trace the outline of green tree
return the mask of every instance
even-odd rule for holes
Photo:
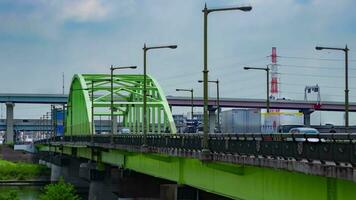
[[[65,183],[63,179],[60,179],[58,183],[51,184],[47,185],[44,189],[44,193],[42,195],[41,194],[39,199],[42,200],[80,200],[80,198],[76,193],[75,189],[73,185],[69,183]]]
[[[14,190],[10,190],[8,191],[7,191],[3,193],[0,194],[0,200],[19,200],[19,198],[16,191]]]

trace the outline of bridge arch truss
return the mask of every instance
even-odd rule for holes
[[[66,124],[65,135],[83,135],[92,134],[95,129],[95,124],[93,124],[92,113],[95,119],[99,116],[110,119],[111,113],[111,76],[108,74],[76,74],[72,80],[67,106],[66,115]],[[130,133],[141,133],[143,129],[143,75],[122,74],[113,76],[113,106],[114,114],[119,120],[119,126],[130,129]],[[164,93],[162,89],[154,78],[148,75],[147,76],[147,126],[148,133],[176,133],[176,127],[174,123],[171,111]]]

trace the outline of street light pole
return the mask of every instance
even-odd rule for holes
[[[144,50],[144,67],[143,71],[144,75],[143,80],[144,78],[143,89],[143,123],[143,134],[144,136],[143,141],[143,145],[146,146],[147,144],[147,139],[146,120],[147,116],[146,115],[147,97],[147,84],[146,80],[147,70],[146,72],[147,65],[146,67],[147,63],[146,57],[147,55],[147,50],[146,43],[144,43],[143,52]]]
[[[92,129],[91,142],[93,142],[93,138],[95,133],[94,118],[94,82],[96,81],[92,80],[91,85],[91,113]]]
[[[111,102],[110,108],[111,112],[111,143],[113,143],[114,129],[115,131],[114,123],[114,119],[113,121],[114,115],[114,93],[113,89],[114,81],[114,72],[115,70],[128,69],[135,69],[138,67],[136,66],[132,66],[118,67],[114,67],[112,64],[110,67],[110,82]]]
[[[143,117],[142,116],[143,122],[143,136],[144,134],[143,142],[143,146],[147,146],[147,64],[146,55],[148,50],[155,49],[160,49],[164,48],[175,49],[177,48],[177,45],[171,45],[159,46],[155,46],[147,47],[145,42],[143,49],[144,56],[143,54],[144,61],[143,59],[144,64],[143,75],[144,73],[143,88],[143,113],[142,111]],[[161,123],[160,121],[159,123]]]
[[[99,82],[106,81],[110,81],[113,79],[99,79],[95,80],[91,80],[91,119],[92,123],[91,126],[92,130],[91,141],[92,143],[93,141],[94,134],[96,134],[95,124],[94,113],[94,83]],[[88,88],[84,89],[82,90],[88,90],[86,89]],[[112,86],[111,84],[111,88],[113,88]]]
[[[203,11],[204,15],[204,60],[203,79],[203,96],[204,100],[203,115],[203,135],[204,133],[203,140],[203,148],[206,152],[210,151],[208,149],[208,131],[209,133],[208,126],[208,71],[208,56],[207,52],[208,46],[207,40],[208,22],[207,23],[209,11],[207,7],[206,3]]]
[[[39,126],[40,139],[44,139],[43,136],[43,131],[42,133],[43,128],[42,125],[43,121],[42,123],[42,117],[40,117]]]
[[[217,78],[216,82],[217,88],[217,106],[218,120],[217,119],[218,127],[218,131],[220,134],[221,130],[220,117],[221,110],[220,109],[220,99],[219,95],[220,97],[219,92],[219,81]]]
[[[113,71],[114,73],[113,65],[111,65],[110,68],[110,81],[111,79],[110,84],[110,107],[111,129],[111,140],[110,138],[111,143],[113,142],[114,126],[113,120],[114,116],[113,110],[114,104],[113,106],[114,101],[113,94]]]
[[[349,125],[349,95],[348,78],[348,53],[349,49],[346,44],[345,48],[326,47],[316,46],[315,49],[318,50],[336,50],[343,51],[345,54],[345,90],[345,132],[348,133]]]
[[[194,90],[192,89],[176,89],[176,91],[186,91],[191,93],[191,119],[193,122],[194,116]]]
[[[251,6],[235,7],[224,8],[212,9],[208,9],[206,3],[205,6],[203,10],[202,11],[204,14],[204,60],[203,79],[203,83],[204,111],[204,126],[203,130],[204,134],[203,143],[203,152],[209,152],[208,147],[208,131],[209,133],[208,126],[208,57],[207,49],[208,47],[207,37],[208,25],[208,14],[212,12],[222,11],[239,10],[244,11],[246,12],[251,10],[252,8]]]
[[[270,102],[269,87],[270,89],[269,84],[269,72],[270,70],[268,66],[267,65],[266,72],[266,79],[267,81],[266,86],[267,86],[266,90],[267,94],[266,98],[267,106],[267,113],[270,113]]]
[[[194,92],[192,88],[191,91],[191,117],[193,121],[194,119],[194,101],[193,103],[194,99]]]
[[[220,111],[221,113],[220,106],[220,99],[219,95],[220,97],[219,90],[219,81],[218,79],[215,81],[209,81],[208,79],[208,83],[216,83],[216,92],[217,98],[216,96],[217,100],[217,111],[218,119],[217,121],[218,125],[218,132],[222,131],[221,130],[220,121]],[[198,80],[199,83],[203,83],[203,80]]]
[[[49,117],[48,112],[46,112],[45,116],[46,122],[45,120],[46,128],[46,133],[48,138],[49,138],[48,142],[49,142],[51,138],[50,137],[50,133],[47,126],[49,126]]]
[[[266,71],[266,78],[267,82],[266,87],[267,85],[266,92],[266,109],[268,114],[270,111],[270,105],[269,90],[269,73],[270,69],[268,64],[266,68],[249,67],[244,67],[244,70],[261,70]]]
[[[56,111],[55,110],[55,106],[53,105],[51,105],[51,113],[50,111],[51,117],[50,123],[51,125],[51,131],[52,141],[54,141],[56,135],[55,134],[55,125],[54,118],[55,120],[54,116],[56,115],[54,115]]]
[[[346,44],[345,48],[344,53],[345,51],[345,131],[347,134],[349,127],[349,95],[348,78],[348,52],[349,50]]]
[[[71,108],[70,113],[70,117],[71,115],[70,122],[70,140],[72,143],[73,135],[73,129],[72,131],[73,127],[73,99],[71,99],[70,110]]]

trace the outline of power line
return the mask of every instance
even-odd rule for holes
[[[322,58],[304,57],[288,56],[276,56],[279,58],[294,59],[310,60],[328,61],[344,61],[344,59],[336,59]],[[351,62],[355,62],[356,60],[350,59],[347,61]]]
[[[344,89],[344,87],[342,86],[335,86],[323,85],[317,84],[322,88],[331,88],[340,89]],[[302,84],[290,83],[279,82],[280,85],[284,85],[297,86],[306,86],[306,84]],[[351,87],[351,88],[348,89],[355,89],[356,91],[356,88]]]
[[[237,67],[233,68],[224,68],[223,66],[221,67],[217,69],[211,69],[210,71],[218,78],[222,76],[227,76],[236,75],[232,73],[243,69],[242,68]],[[190,77],[196,75],[202,75],[202,73],[200,72],[191,72],[189,73],[183,73],[166,77],[162,79],[157,79],[160,81],[164,81],[174,79],[178,79],[184,77]],[[247,65],[253,63],[260,62],[266,60],[266,57],[258,57],[260,58],[253,59],[247,60],[249,61],[235,63],[231,64],[225,64],[224,66],[235,66],[242,65],[240,66]],[[226,57],[222,57],[221,59],[225,58]],[[187,81],[183,81],[181,82],[185,82]],[[223,73],[218,73],[221,72]],[[217,74],[216,72],[217,70]]]
[[[338,70],[342,70],[344,69],[343,67],[339,68],[341,67],[330,67],[316,66],[302,65],[298,65],[282,64],[278,64],[278,66],[289,67],[304,68],[312,68],[323,69]],[[349,69],[347,70],[356,70],[356,68],[351,67],[351,69],[349,65]],[[278,68],[281,69],[283,68]]]
[[[292,73],[294,74],[290,73],[278,73],[282,75],[293,76],[302,76],[311,77],[326,78],[344,78],[344,76],[339,76],[323,75],[316,75],[308,74]],[[356,76],[347,76],[350,78],[356,78]]]
[[[335,94],[324,94],[326,93],[320,95],[325,96],[331,96],[344,97],[344,95],[340,94],[341,95]],[[283,93],[292,94],[300,94],[304,95],[304,92],[285,92]],[[351,97],[356,97],[356,96],[350,95],[352,96],[348,96]]]

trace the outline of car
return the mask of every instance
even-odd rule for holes
[[[304,125],[296,124],[291,124],[287,125],[280,125],[278,128],[278,133],[287,133],[293,128],[298,128],[305,127]]]
[[[289,133],[294,134],[300,134],[309,135],[307,134],[313,135],[317,135],[321,133],[317,130],[318,129],[307,127],[298,127],[290,129]],[[308,136],[307,141],[310,142],[319,142],[319,139],[317,138],[309,138]],[[299,142],[299,141],[303,142],[306,141],[306,138],[297,138],[294,140]]]
[[[127,128],[124,127],[120,129],[119,132],[119,133],[124,134],[130,134],[130,130],[131,129]]]
[[[289,133],[295,134],[293,133],[309,134],[317,134],[321,133],[316,129],[314,128],[304,127],[298,127],[290,129]]]

